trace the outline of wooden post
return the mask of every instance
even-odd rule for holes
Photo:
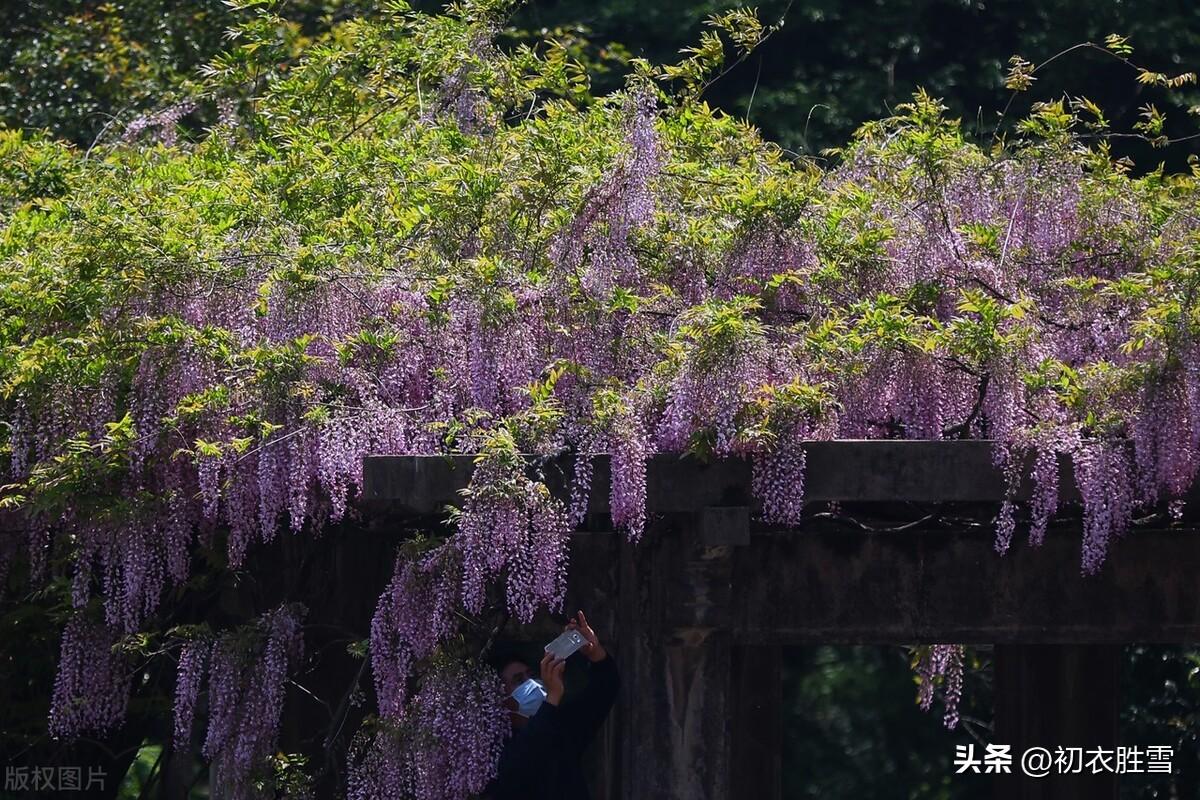
[[[1117,748],[1118,735],[1120,645],[1041,645],[997,644],[994,655],[995,697],[995,730],[993,744],[1011,744],[1014,762],[1012,775],[997,776],[994,796],[999,800],[1117,800],[1119,776],[1113,770],[1090,774],[1087,748]],[[1019,761],[1027,747],[1045,747],[1053,756],[1058,746],[1084,748],[1080,774],[1059,775],[1054,767],[1044,779],[1023,775]]]
[[[730,787],[735,796],[765,800],[780,800],[782,788],[782,654],[779,645],[735,646],[731,652]]]
[[[710,507],[647,532],[641,545],[622,545],[620,589],[620,642],[624,675],[621,711],[623,797],[635,799],[726,800],[733,797],[779,800],[781,788],[782,718],[782,657],[778,644],[738,646],[730,633],[734,554],[750,542],[747,507]]]
[[[625,678],[622,683],[623,796],[632,800],[675,798],[691,800],[725,800],[730,797],[729,745],[731,642],[727,621],[731,570],[729,546],[701,543],[696,520],[688,519],[686,532],[665,524],[647,532],[640,545],[621,545],[621,648]]]

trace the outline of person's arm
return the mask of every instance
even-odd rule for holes
[[[525,730],[536,751],[548,753],[561,744],[562,729],[564,724],[563,711],[560,707],[565,691],[564,675],[565,669],[565,661],[556,659],[547,652],[539,665],[543,684],[547,694],[546,698],[527,724]]]
[[[606,654],[602,659],[589,665],[589,674],[587,686],[563,708],[563,715],[568,718],[563,722],[581,750],[592,740],[603,724],[615,702],[619,689],[619,675],[613,658]]]
[[[575,746],[582,751],[597,733],[615,702],[619,689],[619,677],[615,661],[602,646],[583,613],[579,611],[577,620],[572,620],[566,628],[578,630],[589,643],[579,650],[590,661],[588,683],[582,692],[563,707],[563,725]]]
[[[498,766],[498,775],[489,790],[496,798],[523,797],[528,795],[531,787],[550,780],[559,755],[566,739],[566,727],[560,706],[565,690],[563,678],[566,663],[547,654],[541,662],[541,677],[548,696],[521,730],[506,743]]]
[[[489,794],[497,800],[507,800],[539,795],[534,787],[549,788],[551,773],[546,767],[555,763],[564,738],[560,710],[555,706],[544,702],[523,728],[515,733],[505,744],[498,766],[497,775],[489,787]]]

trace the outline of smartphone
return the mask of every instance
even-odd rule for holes
[[[552,654],[556,659],[563,660],[587,644],[587,640],[577,630],[569,630],[564,632],[544,647],[545,652]]]

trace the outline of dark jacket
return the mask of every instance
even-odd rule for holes
[[[589,673],[587,685],[580,693],[556,706],[544,701],[536,713],[506,741],[496,777],[485,792],[485,797],[495,800],[587,800],[589,794],[581,762],[584,751],[602,725],[617,696],[619,677],[612,656],[607,656],[599,662],[587,662]]]

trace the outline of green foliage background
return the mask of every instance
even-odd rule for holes
[[[1200,63],[1200,13],[1193,4],[1161,0],[1048,0],[901,0],[765,0],[755,5],[765,23],[785,18],[785,26],[750,59],[714,86],[711,100],[731,113],[747,116],[770,139],[798,152],[811,154],[842,143],[862,122],[886,115],[920,87],[946,102],[951,112],[982,132],[991,131],[1008,96],[1002,81],[1009,57],[1016,53],[1038,62],[1083,41],[1100,42],[1113,31],[1128,37],[1151,68],[1177,72]],[[738,5],[730,0],[703,2],[680,0],[646,3],[633,0],[534,0],[520,16],[532,26],[552,27],[573,22],[588,26],[596,42],[620,41],[634,54],[662,62],[696,38],[705,15]],[[1028,100],[1052,98],[1068,91],[1095,99],[1115,120],[1129,122],[1143,103],[1153,101],[1184,127],[1190,108],[1200,102],[1200,91],[1173,98],[1151,88],[1135,96],[1124,89],[1120,68],[1088,55],[1059,61]],[[1180,147],[1179,160],[1200,146]]]
[[[744,63],[729,71],[709,92],[710,102],[761,127],[766,137],[805,155],[842,144],[859,124],[888,114],[920,86],[943,101],[972,128],[991,132],[1007,96],[1003,83],[1008,58],[1017,53],[1038,62],[1083,41],[1099,42],[1114,31],[1128,37],[1149,68],[1170,72],[1194,68],[1200,61],[1200,13],[1193,4],[1163,0],[1053,0],[1035,3],[1028,0],[764,0],[757,8],[765,23],[785,19],[784,27]],[[159,106],[226,44],[222,34],[239,16],[219,0],[35,0],[0,4],[0,26],[6,41],[0,52],[0,123],[10,127],[35,127],[87,146],[113,117]],[[572,31],[577,55],[588,55],[599,89],[619,87],[625,58],[638,55],[659,64],[674,60],[679,50],[697,39],[705,16],[738,6],[735,0],[665,0],[649,3],[626,0],[530,0],[515,11],[513,29],[528,36],[542,29]],[[1142,104],[1153,101],[1166,113],[1170,127],[1184,130],[1200,101],[1200,90],[1169,94],[1151,86],[1131,95],[1120,66],[1092,54],[1058,61],[1023,103],[1054,98],[1067,91],[1088,96],[1106,110],[1118,127],[1128,127]],[[282,12],[306,36],[324,31],[337,21],[376,10],[378,0],[290,0]],[[1178,167],[1188,154],[1200,152],[1200,141],[1175,147],[1166,157]],[[440,0],[423,0],[413,5],[428,12],[440,9]],[[1144,157],[1147,148],[1129,146]]]
[[[0,4],[0,31],[4,31],[0,48],[0,124],[10,128],[37,128],[86,147],[115,119],[127,121],[136,113],[160,107],[176,96],[181,86],[196,75],[198,69],[228,45],[226,33],[240,18],[223,0],[32,0]],[[305,36],[328,30],[335,22],[369,10],[374,3],[351,0],[293,0],[287,4],[286,18]]]

